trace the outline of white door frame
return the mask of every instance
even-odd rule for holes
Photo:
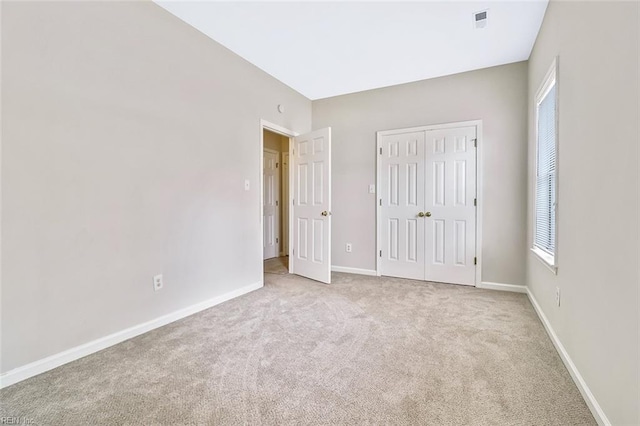
[[[483,145],[482,140],[483,135],[482,130],[482,120],[473,120],[469,121],[457,122],[380,131],[376,132],[376,254],[376,275],[381,277],[381,259],[379,255],[382,248],[381,209],[381,158],[379,154],[381,147],[381,140],[383,136],[399,133],[447,129],[450,128],[469,127],[476,126],[477,147],[476,152],[476,196],[477,200],[476,217],[476,238],[475,247],[477,262],[475,272],[475,286],[478,286],[482,281],[482,228],[483,186],[482,149]]]
[[[263,119],[261,118],[259,132],[259,170],[260,193],[259,216],[260,226],[259,251],[262,252],[264,245],[264,223],[263,216],[264,194],[263,168],[264,166],[264,146],[263,131],[267,130],[290,138],[289,149],[289,158],[290,164],[293,160],[291,153],[292,147],[291,138],[298,136],[298,133]],[[293,235],[292,223],[289,220],[289,266],[289,273],[294,273],[294,261],[293,261],[291,236]],[[292,176],[289,172],[289,188],[291,188],[292,182]],[[290,207],[292,204],[292,195],[290,192],[288,202]],[[264,275],[264,264],[261,258],[262,275]],[[289,209],[290,215],[293,209]],[[291,170],[291,163],[288,168]]]

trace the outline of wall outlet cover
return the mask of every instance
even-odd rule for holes
[[[158,274],[160,275],[155,275],[153,278],[153,282],[154,290],[157,291],[163,288],[163,278],[162,274]]]

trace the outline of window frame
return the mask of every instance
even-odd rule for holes
[[[540,261],[555,274],[557,274],[558,262],[558,214],[559,164],[559,102],[558,59],[556,56],[553,61],[543,80],[535,96],[535,156],[533,202],[533,226],[532,245],[531,250]],[[536,201],[537,197],[538,160],[539,146],[539,106],[552,89],[555,91],[555,181],[555,208],[553,213],[555,225],[554,234],[554,250],[552,254],[547,250],[536,245],[537,211]]]

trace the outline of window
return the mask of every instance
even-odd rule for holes
[[[556,156],[557,144],[557,103],[556,60],[552,66],[536,96],[536,159],[535,192],[534,233],[533,252],[555,271],[556,263],[556,234],[557,172]]]

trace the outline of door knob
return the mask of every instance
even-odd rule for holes
[[[421,212],[419,212],[418,215],[418,217],[424,217],[425,215],[425,213]]]
[[[324,211],[320,214],[323,216],[327,216],[331,214],[331,213],[327,211]]]
[[[426,212],[425,211],[424,216],[429,217],[431,217],[432,213],[431,215],[431,212]]]

